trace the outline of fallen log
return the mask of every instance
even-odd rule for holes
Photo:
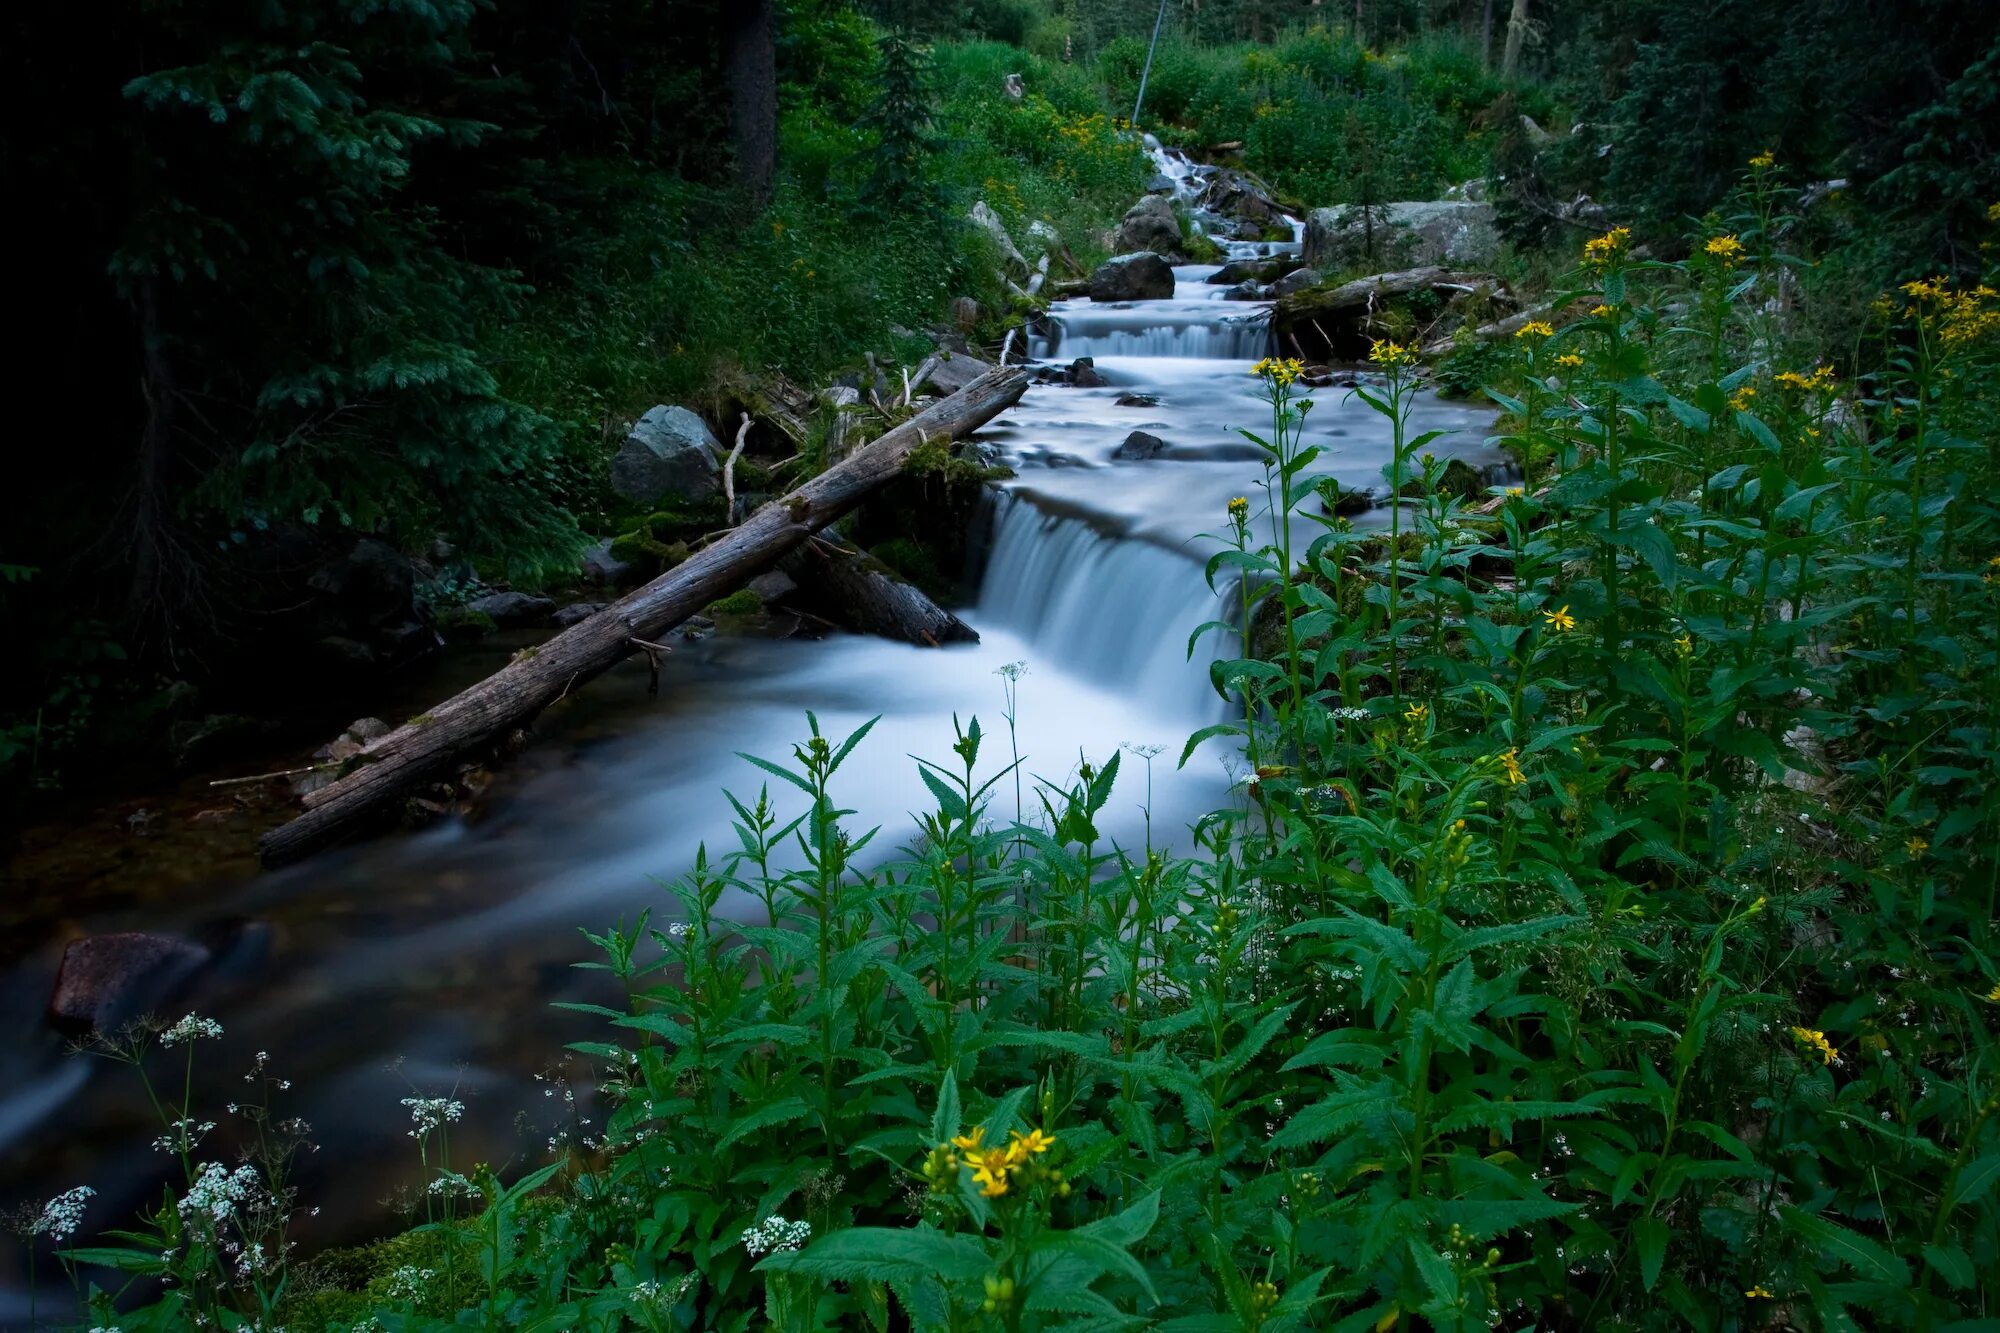
[[[405,790],[438,774],[458,754],[525,722],[580,683],[595,676],[775,563],[824,526],[854,509],[869,493],[898,474],[907,455],[925,441],[966,436],[1019,400],[1028,382],[1023,370],[998,368],[887,433],[789,494],[758,509],[746,521],[665,574],[537,647],[523,651],[501,671],[363,748],[359,767],[301,799],[305,812],[264,836],[259,851],[267,865],[291,861],[338,838]]]
[[[1368,276],[1335,286],[1309,288],[1284,296],[1273,309],[1272,324],[1281,346],[1291,346],[1308,360],[1331,359],[1353,361],[1365,359],[1371,339],[1370,321],[1388,301],[1428,289],[1469,290],[1492,279],[1489,275],[1451,271],[1434,265],[1410,270]]]
[[[948,642],[976,642],[979,636],[973,629],[878,560],[850,546],[815,537],[786,556],[779,567],[799,584],[798,596],[812,614],[850,630],[934,648]]]
[[[1471,330],[1469,337],[1481,342],[1501,339],[1515,335],[1531,321],[1547,319],[1554,309],[1546,302]],[[1443,356],[1456,348],[1457,333],[1450,336],[1432,341],[1423,347],[1422,352],[1425,357]]]

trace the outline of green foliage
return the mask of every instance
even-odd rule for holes
[[[762,597],[753,590],[744,587],[710,604],[707,609],[711,614],[738,615],[750,615],[761,611],[764,605]]]

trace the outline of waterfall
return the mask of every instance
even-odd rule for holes
[[[1271,337],[1267,314],[1261,307],[1238,315],[1219,318],[1213,301],[1156,301],[1106,306],[1076,304],[1050,316],[1051,332],[1041,340],[1036,354],[1044,359],[1115,356],[1223,360],[1255,360],[1268,354]]]

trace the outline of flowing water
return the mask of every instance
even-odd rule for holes
[[[991,769],[1006,763],[1000,666],[1023,661],[1018,733],[1027,773],[1059,780],[1125,746],[1166,748],[1151,767],[1153,837],[1185,847],[1187,826],[1229,798],[1222,749],[1211,745],[1178,772],[1173,763],[1187,734],[1224,714],[1203,667],[1221,644],[1187,648],[1192,629],[1224,608],[1201,575],[1232,495],[1259,496],[1260,456],[1236,431],[1268,428],[1268,411],[1249,363],[1267,350],[1263,306],[1225,301],[1200,266],[1179,268],[1174,299],[1106,307],[1062,302],[1034,355],[1049,360],[1091,356],[1110,387],[1037,386],[978,437],[1017,471],[992,502],[976,599],[965,613],[981,643],[926,650],[851,636],[813,641],[712,636],[678,648],[652,700],[641,663],[626,663],[550,711],[531,751],[504,770],[479,819],[348,848],[280,872],[86,913],[72,925],[88,931],[155,930],[229,941],[178,1007],[217,1015],[229,1034],[200,1052],[211,1067],[209,1113],[243,1090],[239,1074],[258,1049],[293,1083],[285,1108],[308,1119],[321,1146],[299,1175],[306,1247],[383,1226],[383,1201],[415,1173],[400,1098],[451,1092],[467,1103],[453,1155],[520,1169],[546,1159],[550,1136],[569,1130],[558,1085],[544,1081],[569,1041],[599,1038],[598,1020],[550,1007],[560,999],[617,1003],[604,975],[573,968],[590,950],[579,934],[669,903],[654,879],[684,873],[700,845],[733,847],[723,787],[753,799],[763,780],[737,751],[782,759],[805,733],[807,708],[835,735],[882,716],[838,778],[836,793],[893,846],[927,798],[910,754],[948,758],[952,718],[981,717]],[[47,942],[0,972],[0,1010],[16,1038],[0,1051],[0,1207],[85,1182],[99,1190],[86,1225],[115,1226],[156,1189],[164,1163],[145,1146],[157,1131],[128,1069],[69,1055],[40,1021],[63,932],[43,930]],[[1389,454],[1382,422],[1340,389],[1319,390],[1307,433],[1345,487],[1377,482]],[[1424,397],[1413,430],[1452,430],[1433,450],[1489,465],[1485,413]],[[1147,780],[1131,752],[1104,828],[1129,846],[1144,839]],[[1167,441],[1158,458],[1124,462],[1113,455],[1135,429]],[[0,1323],[19,1310],[16,1268],[1,1291]],[[576,1114],[593,1118],[585,1075]],[[1011,788],[996,814],[1013,816]]]

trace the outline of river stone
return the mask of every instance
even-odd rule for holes
[[[1494,207],[1482,202],[1441,200],[1394,202],[1373,206],[1374,255],[1368,253],[1368,232],[1360,205],[1315,209],[1307,217],[1302,258],[1307,267],[1330,271],[1364,268],[1379,271],[1434,265],[1473,267],[1489,264],[1497,258],[1500,244]]]
[[[494,592],[465,603],[466,611],[487,615],[501,628],[538,624],[548,620],[556,610],[556,603],[548,598],[520,592]]]
[[[140,932],[123,932],[85,937],[69,943],[63,955],[46,1013],[51,1024],[64,1033],[77,1037],[93,1031],[109,1032],[161,1002],[210,958],[209,950],[185,940]]]
[[[772,569],[751,579],[745,586],[760,597],[767,604],[774,603],[797,591],[799,585],[791,575],[782,569]]]
[[[1129,392],[1120,395],[1115,401],[1115,406],[1126,407],[1154,407],[1159,405],[1161,400],[1156,394],[1137,392]]]
[[[1079,357],[1073,361],[1064,374],[1065,381],[1073,386],[1090,388],[1105,387],[1109,384],[1095,368],[1093,357]]]
[[[632,564],[613,555],[611,538],[599,540],[587,551],[580,564],[580,574],[585,582],[615,587],[631,578],[634,572]]]
[[[1171,201],[1165,196],[1153,194],[1143,198],[1124,214],[1118,227],[1113,248],[1117,254],[1125,254],[1150,251],[1158,255],[1178,254],[1183,244],[1183,235]]]
[[[681,406],[656,405],[641,417],[612,461],[609,476],[614,492],[640,505],[651,505],[669,496],[701,501],[721,494],[720,445],[702,418]]]
[[[1305,289],[1320,285],[1324,280],[1323,274],[1317,269],[1310,267],[1302,267],[1276,280],[1268,289],[1268,295],[1274,299],[1279,299]]]
[[[1240,168],[1222,167],[1214,172],[1197,200],[1197,206],[1217,214],[1250,222],[1261,228],[1278,223],[1284,215],[1269,186],[1253,174]]]
[[[1148,194],[1166,195],[1171,196],[1176,192],[1177,187],[1175,181],[1163,173],[1156,173],[1150,178],[1146,187]]]
[[[1246,281],[1263,281],[1274,276],[1275,265],[1268,261],[1249,259],[1235,259],[1225,263],[1213,274],[1205,280],[1209,285],[1230,286]]]
[[[1254,281],[1245,281],[1236,284],[1224,292],[1221,299],[1228,301],[1258,301],[1267,299],[1268,295],[1267,289]]]
[[[1132,431],[1114,452],[1113,459],[1127,461],[1141,461],[1156,458],[1167,448],[1167,443],[1159,437],[1143,431]]]
[[[609,603],[595,602],[579,602],[562,607],[554,613],[550,622],[556,629],[567,629],[601,611]]]
[[[1159,254],[1143,250],[1137,253],[1121,255],[1098,267],[1090,277],[1090,297],[1096,303],[1172,298],[1174,289],[1174,279],[1171,267]]]
[[[973,354],[952,354],[940,360],[930,373],[927,382],[940,393],[947,395],[958,392],[993,368],[992,364]]]

